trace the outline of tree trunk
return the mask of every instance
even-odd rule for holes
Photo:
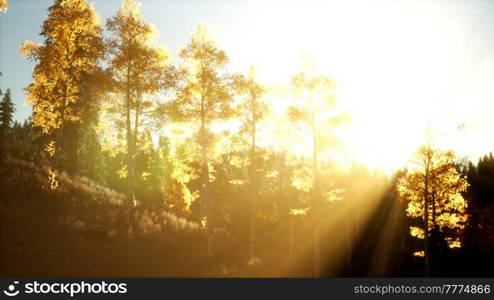
[[[139,106],[140,94],[138,91],[135,96],[136,96],[135,103],[135,117],[134,132],[135,133],[131,134],[132,138],[132,144],[131,149],[132,147],[131,166],[131,184],[132,190],[131,188],[132,195],[131,193],[132,200],[130,210],[131,225],[131,229],[133,234],[138,234],[139,226],[136,226],[137,220],[136,220],[138,216],[136,216],[137,212],[135,190],[135,172],[136,174],[135,165],[135,157],[134,157],[137,152],[138,127],[139,117]],[[132,128],[131,131],[132,133]]]
[[[250,194],[250,247],[250,257],[252,262],[255,262],[257,256],[256,255],[256,210],[255,187],[255,183],[251,181]],[[255,180],[251,177],[252,179],[250,180]]]
[[[139,123],[140,108],[139,104],[141,94],[138,91],[136,94],[135,120],[134,128],[133,143],[132,148],[133,146],[133,153],[135,154],[137,150],[138,129],[139,128],[138,121]],[[133,171],[135,174],[135,167],[133,163],[134,170]]]
[[[56,136],[55,147],[54,158],[53,156],[54,163],[53,163],[55,168],[61,170],[62,168],[61,164],[62,160],[61,158],[62,152],[62,145],[64,138],[64,131],[63,133],[65,126],[65,112],[67,104],[67,100],[66,102],[67,97],[68,87],[67,82],[65,85],[63,97],[62,101],[62,105],[60,109],[60,115],[59,119],[57,123],[60,123],[60,126],[57,131]]]
[[[319,209],[317,203],[317,197],[314,193],[314,195],[312,203],[312,207],[314,208],[313,215],[313,223],[314,229],[313,229],[314,251],[314,258],[313,275],[316,277],[320,276],[321,263],[320,246],[320,230]]]
[[[285,210],[287,215],[287,220],[286,225],[287,223],[288,241],[288,256],[290,259],[293,255],[293,217],[291,213],[291,209],[293,206],[292,199],[291,195],[285,194],[285,187],[284,183],[285,173],[285,152],[281,152],[281,160],[279,176],[279,186],[280,200],[287,205]]]
[[[288,203],[289,207],[288,212],[288,255],[289,257],[293,257],[294,247],[294,217],[290,212],[292,211],[290,211],[293,206],[293,200],[291,196],[288,196]]]
[[[314,248],[313,275],[316,277],[320,276],[321,259],[320,250],[320,229],[319,206],[319,189],[318,166],[317,137],[317,133],[314,124],[312,125],[313,137],[313,185],[311,198],[311,202],[313,221],[313,236]]]
[[[204,95],[201,100],[201,126],[199,140],[201,148],[202,163],[201,170],[202,168],[201,177],[201,213],[206,219],[206,226],[207,246],[208,254],[210,261],[210,268],[213,273],[216,271],[217,264],[215,254],[214,227],[214,217],[212,213],[212,207],[213,205],[212,200],[209,196],[209,173],[207,152],[206,137],[207,131],[205,114]]]
[[[133,140],[131,120],[131,88],[130,84],[131,68],[131,62],[129,61],[127,65],[126,92],[126,100],[125,104],[126,114],[126,126],[127,148],[127,178],[126,182],[127,186],[127,217],[128,227],[131,233],[134,234],[135,224],[135,214],[134,207],[135,203],[134,188],[134,168],[133,163],[134,155]]]
[[[134,196],[133,171],[133,148],[131,120],[131,110],[130,81],[130,61],[127,67],[127,75],[126,98],[126,126],[127,148],[127,201],[129,206],[133,206],[134,202]]]
[[[250,201],[251,205],[250,216],[250,255],[252,262],[255,262],[257,256],[256,255],[256,201],[258,184],[258,180],[256,172],[257,167],[256,146],[256,114],[255,97],[252,100],[252,107],[253,119],[251,131],[251,154],[250,191]]]
[[[73,123],[67,125],[62,129],[64,132],[63,145],[61,146],[65,149],[66,157],[66,170],[71,174],[77,174],[78,168],[78,152],[80,140],[80,130],[82,129],[75,124]]]

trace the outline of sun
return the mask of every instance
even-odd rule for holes
[[[309,53],[314,57],[320,72],[334,78],[340,84],[339,101],[352,117],[352,121],[342,129],[341,142],[345,151],[335,156],[342,160],[364,163],[372,167],[379,168],[389,173],[404,166],[418,147],[425,142],[425,131],[428,126],[434,128],[437,134],[450,141],[448,147],[460,150],[460,143],[452,143],[458,136],[457,127],[468,120],[462,105],[450,105],[454,98],[457,104],[471,100],[458,98],[457,89],[471,73],[471,67],[464,59],[468,50],[464,44],[461,25],[450,11],[448,12],[440,1],[378,1],[374,2],[314,1],[309,4],[304,1],[292,1],[281,6],[275,2],[252,2],[242,11],[243,15],[251,14],[256,22],[246,25],[245,32],[256,32],[256,35],[226,35],[218,36],[230,55],[235,68],[247,70],[243,62],[254,63],[258,68],[260,81],[270,86],[289,85],[291,75],[298,69],[302,53]],[[273,95],[271,109],[276,111],[277,128],[266,128],[265,141],[280,145],[286,144],[289,150],[298,154],[308,154],[311,148],[306,136],[295,139],[283,113],[290,100],[290,95]],[[492,88],[488,88],[482,100],[492,94]],[[488,86],[485,75],[480,82],[484,82],[483,90]],[[469,144],[471,150],[476,145]]]

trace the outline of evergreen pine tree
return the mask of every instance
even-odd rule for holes
[[[8,144],[8,133],[11,127],[13,119],[13,113],[15,112],[15,108],[11,98],[11,90],[7,89],[6,93],[3,95],[3,99],[0,103],[0,140],[1,145],[0,152],[4,153],[6,145]]]

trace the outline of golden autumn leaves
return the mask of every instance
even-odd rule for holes
[[[26,89],[26,101],[33,105],[33,113],[32,117],[34,126],[40,127],[43,133],[50,137],[49,145],[46,149],[54,168],[61,168],[61,159],[63,150],[62,145],[68,144],[67,129],[70,124],[82,123],[88,113],[95,105],[94,101],[89,100],[91,96],[84,99],[82,95],[87,95],[96,89],[96,85],[89,88],[83,82],[91,82],[96,75],[101,73],[99,63],[104,53],[104,46],[102,38],[102,29],[99,23],[99,18],[93,7],[88,5],[85,0],[78,0],[66,1],[56,0],[50,8],[42,27],[41,35],[46,39],[42,45],[29,41],[23,43],[20,50],[21,54],[36,63],[32,76],[33,81]],[[53,169],[49,171],[53,187],[57,187]]]
[[[23,43],[20,50],[21,54],[37,63],[33,71],[33,81],[27,88],[26,100],[34,106],[33,120],[35,125],[41,127],[46,134],[53,134],[69,122],[80,122],[83,112],[78,106],[80,99],[81,87],[80,83],[86,75],[95,72],[98,67],[98,62],[103,54],[103,45],[101,35],[101,30],[98,17],[92,6],[88,6],[84,0],[74,0],[70,1],[55,1],[54,5],[50,7],[48,15],[42,27],[42,34],[46,40],[45,44],[40,45],[30,41]]]
[[[450,248],[461,246],[461,233],[464,228],[468,218],[466,213],[467,203],[462,194],[468,188],[468,181],[457,171],[455,163],[455,156],[453,152],[433,148],[429,146],[423,146],[417,152],[413,167],[399,182],[398,191],[401,196],[409,201],[406,212],[409,217],[422,220],[422,226],[410,226],[410,234],[415,237],[428,240],[430,235],[436,230],[442,232]],[[415,256],[423,256],[424,252],[416,252]]]
[[[0,0],[0,12],[6,12],[8,8],[8,4],[7,0]]]
[[[155,109],[156,103],[147,99],[146,95],[155,93],[160,90],[165,90],[171,87],[167,79],[173,76],[167,68],[170,60],[170,55],[163,45],[156,45],[157,32],[152,24],[147,23],[140,12],[140,5],[134,1],[126,0],[122,5],[115,16],[107,20],[107,29],[112,33],[106,44],[109,57],[109,85],[107,89],[110,95],[109,100],[110,117],[114,120],[117,130],[124,130],[125,134],[127,159],[125,176],[127,180],[127,189],[129,200],[134,201],[134,187],[136,175],[135,166],[135,157],[138,149],[141,145],[138,141],[142,124],[150,110]]]

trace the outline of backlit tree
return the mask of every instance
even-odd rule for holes
[[[288,115],[291,121],[302,126],[302,130],[304,134],[310,135],[310,139],[312,148],[312,155],[311,168],[303,168],[298,172],[302,175],[295,179],[294,184],[298,186],[302,189],[310,192],[310,207],[309,211],[312,217],[313,227],[313,254],[314,262],[313,271],[315,276],[319,276],[321,267],[320,240],[320,218],[319,214],[322,200],[326,199],[333,200],[339,192],[339,190],[331,190],[320,181],[319,156],[322,150],[326,148],[335,141],[330,129],[339,124],[345,120],[346,115],[339,111],[337,106],[336,85],[332,78],[316,73],[315,63],[309,56],[305,56],[302,69],[292,76],[291,86],[298,101],[288,109]]]
[[[412,169],[398,182],[398,191],[400,196],[408,200],[407,215],[412,218],[418,218],[422,220],[422,227],[410,227],[411,235],[424,240],[425,271],[427,276],[431,275],[432,262],[437,241],[437,235],[440,231],[445,237],[450,247],[460,247],[459,233],[464,229],[468,217],[465,212],[467,204],[461,193],[468,188],[468,182],[457,170],[455,164],[455,155],[453,151],[438,150],[428,145],[420,148],[417,152]]]
[[[244,99],[239,108],[239,112],[242,120],[242,131],[245,133],[249,140],[250,151],[249,158],[250,163],[249,168],[249,177],[250,181],[249,185],[250,211],[250,261],[253,263],[257,261],[256,249],[257,245],[256,230],[256,199],[258,198],[259,180],[258,167],[259,169],[259,156],[256,141],[258,131],[259,123],[265,116],[269,107],[263,102],[262,98],[267,90],[256,80],[256,69],[252,66],[249,70],[248,77],[241,81],[239,85],[241,91],[244,95]]]
[[[134,202],[134,191],[135,169],[134,162],[139,134],[139,130],[146,113],[153,107],[155,98],[149,98],[156,92],[169,86],[166,81],[170,56],[165,47],[156,43],[157,32],[152,24],[145,20],[140,12],[140,5],[133,0],[125,0],[115,16],[107,21],[107,27],[112,34],[108,43],[108,47],[111,54],[109,69],[113,77],[113,92],[118,96],[111,98],[116,102],[113,109],[115,113],[124,119],[123,127],[126,133],[127,169],[127,193],[129,202]]]
[[[65,141],[64,133],[68,125],[82,122],[82,117],[90,106],[81,96],[81,82],[90,74],[98,71],[98,63],[103,54],[103,46],[99,18],[93,7],[87,4],[85,0],[56,0],[50,8],[42,27],[41,35],[46,38],[42,45],[29,41],[24,42],[20,50],[23,55],[36,63],[32,77],[33,81],[27,88],[26,100],[33,105],[33,125],[40,127],[44,133],[53,137],[51,145],[51,152],[57,166],[60,167],[62,145]]]
[[[11,90],[7,89],[0,103],[0,157],[4,154],[5,149],[5,145],[7,145],[8,134],[12,124],[13,118],[13,113],[15,112],[15,108],[11,98]],[[0,90],[0,97],[2,94]]]
[[[0,12],[6,12],[8,8],[8,1],[6,0],[0,0]]]
[[[213,149],[214,138],[209,128],[213,122],[230,118],[233,114],[232,102],[236,93],[236,85],[237,77],[228,72],[227,67],[229,59],[226,53],[217,47],[216,43],[211,38],[205,26],[201,25],[196,28],[189,43],[179,53],[184,62],[183,69],[183,79],[176,103],[178,115],[184,120],[197,122],[196,141],[200,148],[201,174],[201,186],[200,190],[201,212],[204,219],[203,223],[206,227],[208,243],[208,251],[214,267],[214,217],[212,213],[213,199],[209,194],[210,172],[208,151]]]

